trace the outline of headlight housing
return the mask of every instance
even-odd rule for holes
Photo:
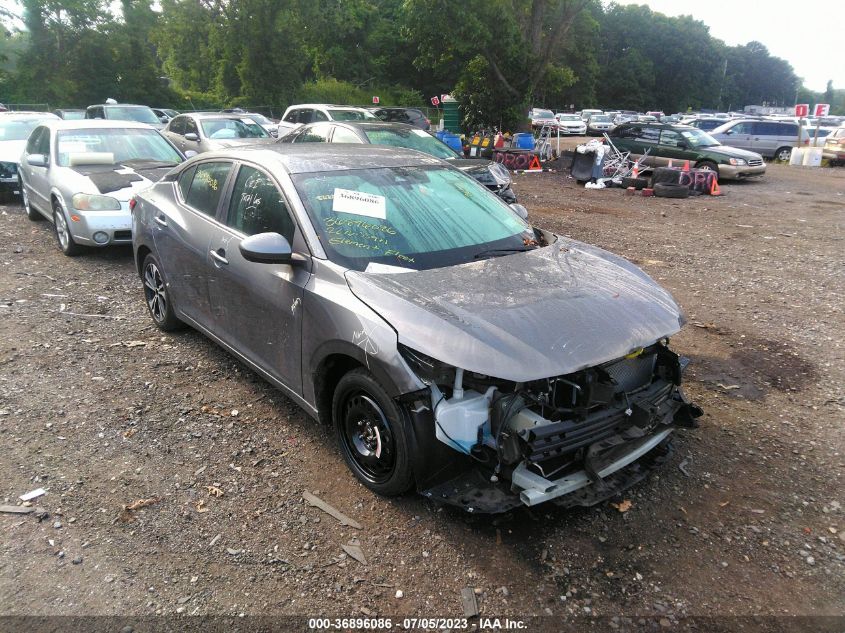
[[[100,211],[121,210],[121,202],[115,198],[108,196],[92,194],[76,193],[72,199],[72,205],[75,209],[85,211]]]
[[[13,162],[0,162],[0,177],[5,178],[11,178],[16,177],[17,173],[17,164]]]
[[[731,165],[736,166],[743,166],[747,165],[747,162],[743,159],[734,158],[730,158],[729,161]]]

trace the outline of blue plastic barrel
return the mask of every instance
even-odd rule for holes
[[[535,145],[533,134],[529,133],[518,133],[514,135],[514,146],[518,149],[533,150]]]
[[[462,153],[463,151],[462,143],[459,135],[454,134],[450,133],[446,133],[441,140],[447,145],[458,153]]]
[[[448,133],[444,130],[439,130],[435,132],[435,137],[439,140],[443,141],[443,136]]]

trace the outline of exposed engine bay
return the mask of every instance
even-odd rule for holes
[[[678,426],[694,427],[702,410],[688,402],[679,387],[687,362],[669,349],[666,338],[646,348],[636,350],[621,359],[561,376],[523,383],[514,383],[451,367],[404,347],[401,353],[430,388],[430,402],[417,401],[417,412],[430,407],[437,440],[472,461],[473,469],[423,491],[428,496],[465,507],[468,511],[497,512],[521,505],[531,506],[550,500],[562,501],[580,490],[580,505],[591,505],[619,492],[645,476],[627,480],[620,475],[655,449],[665,449],[672,430]]]

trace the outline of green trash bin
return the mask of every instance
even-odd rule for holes
[[[447,95],[441,102],[441,105],[443,109],[443,118],[444,130],[454,133],[461,134],[460,115],[458,102],[452,97]]]

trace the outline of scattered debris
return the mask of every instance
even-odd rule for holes
[[[461,590],[461,598],[465,617],[474,617],[478,615],[479,611],[475,592],[473,588],[466,587]]]
[[[200,500],[195,504],[195,508],[198,513],[204,513],[209,511],[209,508],[205,507],[205,502],[204,500]]]
[[[133,512],[136,510],[152,505],[158,502],[158,498],[154,498],[143,499],[139,499],[127,505],[124,505],[120,513],[112,523],[121,522],[129,522],[135,519]]]
[[[222,535],[223,534],[218,533],[215,537],[214,536],[207,546],[212,547],[221,539]]]
[[[242,549],[238,549],[238,550],[230,548],[226,548],[226,552],[232,556],[236,556],[242,553],[243,551]]]
[[[348,544],[342,544],[341,547],[349,556],[365,566],[367,563],[366,558],[361,547],[357,544],[351,542]]]
[[[0,513],[19,514],[28,514],[35,511],[35,507],[4,505],[0,505]]]
[[[621,502],[617,504],[612,502],[611,505],[617,509],[620,513],[624,513],[628,511],[633,506],[632,502],[628,499],[626,499]]]
[[[44,488],[39,488],[19,496],[19,499],[24,502],[33,500],[47,493]]]
[[[358,522],[350,518],[326,502],[307,491],[303,491],[303,499],[310,505],[318,508],[337,519],[342,525],[348,526],[359,530],[363,528]]]
[[[210,485],[205,487],[210,495],[218,498],[224,496],[224,491],[214,485]]]
[[[135,428],[131,428],[124,431],[123,436],[125,439],[129,439],[137,433],[137,429]]]
[[[398,599],[400,599],[404,597],[404,592],[401,590],[397,590],[395,593],[395,597]]]
[[[741,385],[725,385],[721,383],[717,383],[717,386],[727,391],[728,390],[732,390],[739,389]]]
[[[689,472],[686,468],[687,464],[689,463],[689,459],[688,458],[681,461],[678,465],[679,470],[687,477],[691,476]]]

